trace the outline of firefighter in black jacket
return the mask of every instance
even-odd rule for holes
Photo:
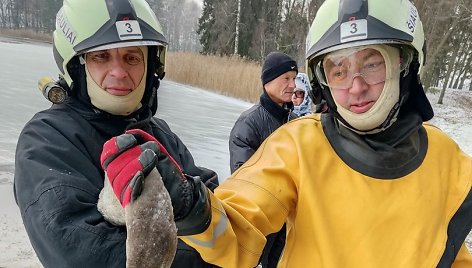
[[[148,4],[143,0],[132,1],[124,0],[66,0],[57,15],[53,49],[56,62],[60,71],[60,80],[57,88],[63,88],[64,101],[36,114],[25,126],[19,138],[16,153],[14,187],[15,195],[29,239],[43,267],[124,267],[126,258],[125,245],[127,234],[125,228],[113,225],[106,221],[97,209],[97,201],[104,184],[104,172],[100,159],[104,143],[111,138],[122,134],[129,129],[142,129],[158,140],[181,171],[189,176],[196,177],[212,190],[218,185],[218,179],[215,172],[195,166],[192,156],[180,139],[169,128],[163,120],[153,117],[157,108],[156,92],[164,73],[165,55],[167,43],[160,25]],[[212,267],[203,261],[195,250],[179,240],[173,267]],[[166,176],[161,172],[164,182]],[[174,210],[175,216],[180,212]]]

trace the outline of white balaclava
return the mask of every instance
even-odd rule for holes
[[[123,96],[116,96],[109,93],[98,85],[93,79],[89,72],[86,64],[85,64],[87,87],[87,91],[93,105],[99,109],[114,115],[128,115],[135,111],[141,107],[141,101],[145,91],[147,67],[147,57],[148,51],[147,46],[140,46],[139,49],[143,52],[145,66],[143,75],[137,87],[128,94]]]
[[[295,82],[296,87],[295,87],[294,91],[304,91],[304,98],[301,104],[297,106],[298,105],[294,105],[294,107],[293,112],[299,116],[310,114],[312,113],[311,109],[312,103],[312,101],[309,95],[311,90],[311,88],[307,75],[304,73],[298,73]]]
[[[359,114],[352,112],[338,104],[335,98],[333,98],[340,116],[355,129],[352,129],[358,133],[367,134],[377,133],[387,128],[397,120],[397,115],[394,116],[388,125],[381,129],[377,129],[387,118],[394,105],[399,101],[400,89],[400,61],[399,63],[400,53],[398,49],[387,45],[372,45],[364,47],[374,49],[380,52],[385,61],[386,71],[386,78],[383,90],[377,101],[375,103],[367,112]]]

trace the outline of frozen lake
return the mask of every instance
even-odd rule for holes
[[[157,116],[166,120],[188,147],[193,154],[197,164],[213,169],[220,175],[220,180],[230,175],[229,165],[228,136],[233,125],[240,113],[248,108],[251,104],[192,87],[164,80],[158,91],[159,106]],[[38,111],[49,107],[50,103],[45,100],[37,88],[38,78],[48,75],[57,78],[56,66],[53,59],[51,46],[43,44],[24,43],[6,39],[0,39],[0,56],[2,60],[0,64],[0,80],[2,84],[3,92],[0,102],[0,121],[3,126],[0,130],[0,170],[12,170],[9,166],[13,165],[17,138],[24,124]]]

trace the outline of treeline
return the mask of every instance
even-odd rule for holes
[[[257,60],[261,60],[269,52],[273,50],[282,50],[295,57],[302,65],[305,55],[305,42],[306,34],[316,13],[323,0],[204,0],[202,15],[199,20],[198,32],[202,46],[202,52],[210,54],[235,54]],[[472,0],[414,0],[423,23],[427,45],[427,55],[426,64],[422,74],[423,82],[426,88],[434,87],[442,89],[455,88],[472,90],[470,85],[472,68],[471,34],[472,30]]]
[[[193,51],[197,52],[201,50],[201,46],[199,42],[199,37],[197,33],[197,21],[201,14],[201,6],[193,0],[147,0],[153,10],[155,11],[160,22],[163,27],[164,34],[169,42],[169,49],[175,51]],[[56,14],[62,5],[63,0],[0,0],[0,28],[13,29],[25,29],[32,30],[39,33],[52,33],[55,27],[55,18]]]
[[[203,0],[203,8],[191,0],[148,0],[163,26],[171,51],[195,51],[211,55],[235,55],[260,62],[270,51],[281,50],[295,57],[301,66],[304,65],[306,33],[317,11],[323,0]],[[427,54],[426,65],[423,69],[422,78],[427,89],[431,87],[439,89],[455,88],[472,90],[470,84],[472,73],[471,25],[472,19],[472,0],[414,0],[423,22],[427,45]],[[53,32],[56,13],[62,4],[62,0],[0,0],[0,27],[16,29],[26,28],[39,32]]]

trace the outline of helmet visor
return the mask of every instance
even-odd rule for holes
[[[397,72],[388,72],[386,68],[400,68],[400,60],[392,61],[390,62],[395,62],[394,66],[387,66],[386,63],[391,61],[385,59],[383,54],[373,46],[364,46],[360,47],[343,49],[329,53],[317,64],[315,72],[320,83],[330,87],[332,89],[347,89],[352,87],[354,79],[357,77],[361,77],[368,85],[373,85],[385,82],[386,80],[391,79],[390,75]]]

